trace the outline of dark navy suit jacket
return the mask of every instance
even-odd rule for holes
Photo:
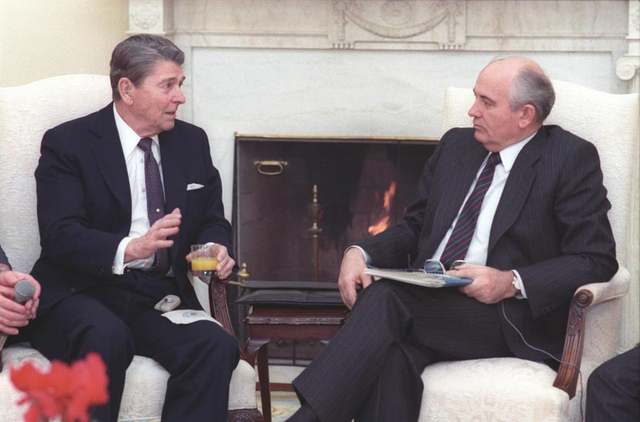
[[[510,173],[492,223],[486,265],[501,270],[517,270],[522,277],[528,300],[511,298],[504,301],[506,314],[530,342],[560,357],[562,350],[570,301],[577,288],[585,284],[610,280],[618,269],[615,253],[615,244],[607,214],[611,204],[607,199],[598,154],[594,145],[556,126],[543,126],[519,154]],[[374,237],[358,243],[371,255],[373,265],[380,267],[406,267],[408,254],[412,257],[414,267],[421,268],[425,260],[431,258],[457,214],[483,160],[488,153],[474,137],[471,128],[455,128],[446,133],[425,166],[419,189],[419,199],[408,208],[403,222]],[[540,360],[548,357],[527,348],[503,317],[503,331],[512,352],[519,357]]]
[[[112,273],[112,264],[120,241],[129,233],[131,221],[131,196],[125,160],[115,123],[112,103],[100,111],[58,126],[46,132],[41,145],[41,157],[35,173],[37,185],[37,206],[42,252],[33,269],[33,276],[43,284],[39,315],[45,315],[50,307],[64,297],[115,277]],[[232,238],[230,225],[224,216],[219,173],[212,164],[207,136],[201,128],[177,120],[174,129],[159,134],[165,197],[165,213],[180,207],[182,220],[179,233],[172,237],[174,245],[169,249],[171,264],[181,292],[182,299],[189,307],[200,308],[199,304],[187,277],[187,263],[184,257],[189,253],[191,244],[213,242],[224,245],[231,251]],[[204,188],[187,191],[187,184],[202,184]]]

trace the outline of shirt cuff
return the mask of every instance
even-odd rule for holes
[[[126,268],[141,269],[147,269],[152,267],[155,259],[155,254],[146,259],[142,259],[134,260],[125,264],[124,261],[125,252],[126,248],[130,242],[134,238],[128,237],[124,237],[121,241],[118,246],[114,259],[112,267],[112,273],[115,275],[123,275]]]
[[[515,283],[515,287],[521,292],[515,296],[518,299],[527,299],[527,296],[525,288],[520,275],[517,270],[512,270],[516,278]]]
[[[371,262],[372,260],[369,254],[361,247],[356,245],[352,245],[347,248],[344,253],[346,254],[346,252],[353,248],[358,249],[362,254],[367,265],[371,265]]]

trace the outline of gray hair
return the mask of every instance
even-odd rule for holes
[[[535,109],[538,122],[541,123],[548,117],[555,102],[555,92],[552,83],[543,71],[537,66],[525,65],[516,76],[512,85],[509,90],[508,95],[511,110],[515,112],[527,104],[531,104]]]
[[[555,92],[551,82],[541,67],[534,61],[524,57],[516,56],[504,56],[493,59],[489,64],[504,60],[516,60],[524,63],[516,76],[512,85],[508,91],[508,98],[511,110],[515,112],[524,106],[528,104],[532,105],[536,112],[536,119],[541,125],[548,116],[555,102]]]
[[[144,80],[153,70],[157,62],[162,60],[174,62],[179,65],[184,64],[184,53],[172,42],[168,39],[157,35],[147,34],[138,34],[130,37],[119,43],[113,51],[110,66],[110,79],[112,90],[112,95],[114,102],[121,99],[118,89],[118,83],[121,78],[128,78],[137,88]]]

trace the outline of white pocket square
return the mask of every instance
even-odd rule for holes
[[[204,188],[204,185],[196,183],[191,183],[187,185],[187,191],[195,190],[199,189]]]

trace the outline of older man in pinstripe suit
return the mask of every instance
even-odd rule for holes
[[[560,358],[571,296],[580,285],[610,279],[617,270],[614,241],[607,215],[610,205],[605,192],[597,149],[590,143],[556,126],[542,126],[556,99],[551,82],[536,63],[523,58],[514,57],[493,61],[481,72],[474,88],[476,100],[468,114],[473,117],[473,128],[455,128],[445,134],[424,169],[416,202],[409,207],[402,223],[347,250],[342,263],[339,284],[343,300],[353,311],[348,321],[326,350],[293,382],[303,405],[290,421],[417,421],[423,388],[420,375],[426,366],[437,361],[513,356],[534,360],[548,360]],[[427,259],[463,259],[468,263],[449,273],[472,279],[473,283],[461,288],[432,289],[384,280],[373,283],[364,271],[367,264],[391,268],[405,266],[409,255],[414,267],[421,267]],[[356,298],[356,284],[366,287]],[[521,332],[533,349],[524,343],[517,331]]]

